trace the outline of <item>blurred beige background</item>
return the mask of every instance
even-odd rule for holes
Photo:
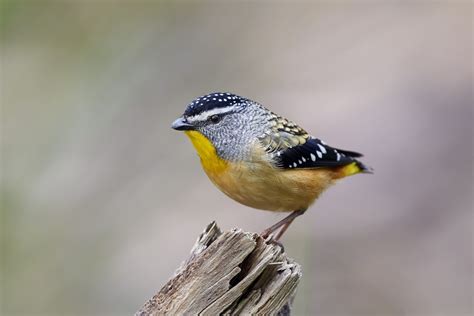
[[[246,208],[225,197],[208,181],[188,140],[169,126],[193,98],[214,91],[230,91],[250,98],[295,121],[330,144],[366,153],[365,162],[375,168],[376,174],[351,177],[332,188],[287,232],[284,241],[288,253],[303,265],[304,276],[295,304],[295,315],[473,315],[473,129],[472,2],[447,1],[398,4],[394,2],[278,2],[187,3],[124,1],[1,1],[2,179],[1,187],[2,275],[1,315],[131,315],[172,275],[205,225],[215,218],[223,229],[236,227],[259,232],[282,216]]]

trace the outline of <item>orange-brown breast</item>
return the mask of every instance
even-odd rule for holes
[[[278,169],[262,162],[255,163],[244,163],[232,164],[223,172],[219,174],[213,173],[207,173],[212,182],[227,195],[233,199],[247,206],[259,209],[273,211],[289,211],[300,210],[308,208],[323,191],[331,185],[338,176],[337,171],[325,168],[316,169],[284,170]]]
[[[287,211],[302,210],[308,208],[323,191],[333,183],[335,179],[344,176],[341,168],[333,169],[326,168],[310,169],[279,169],[271,163],[265,150],[260,146],[254,146],[251,159],[241,162],[235,162],[225,161],[217,155],[216,150],[210,141],[198,132],[188,130],[187,134],[198,152],[204,170],[210,179],[220,190],[233,199],[247,206],[263,210],[278,211]]]

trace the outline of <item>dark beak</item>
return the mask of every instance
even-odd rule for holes
[[[173,122],[171,127],[174,129],[179,131],[194,130],[194,126],[190,124],[182,117],[179,118]]]

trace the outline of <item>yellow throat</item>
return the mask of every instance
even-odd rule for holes
[[[199,156],[201,160],[201,163],[204,169],[208,173],[219,174],[225,171],[228,167],[228,163],[217,155],[217,152],[214,146],[208,138],[203,135],[199,132],[195,131],[185,131],[186,135],[189,137]]]

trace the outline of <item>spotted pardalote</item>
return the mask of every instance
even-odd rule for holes
[[[338,179],[359,173],[371,173],[370,169],[357,159],[363,155],[355,152],[335,148],[312,136],[296,124],[270,111],[255,101],[230,93],[212,93],[193,100],[187,107],[183,115],[172,124],[173,129],[184,131],[191,140],[200,158],[204,170],[210,179],[220,190],[233,199],[245,205],[258,209],[293,213],[261,233],[265,237],[280,229],[273,239],[278,240],[294,219],[305,212],[323,191]]]

